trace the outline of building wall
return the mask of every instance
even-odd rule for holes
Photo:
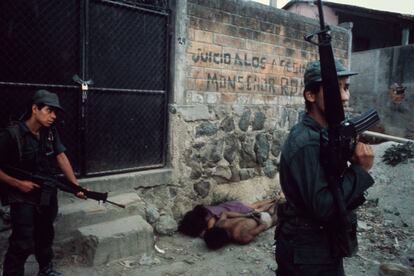
[[[381,48],[397,46],[402,45],[403,30],[407,30],[410,34],[408,38],[408,44],[414,43],[414,39],[413,35],[414,29],[413,21],[410,16],[406,16],[396,13],[377,11],[350,5],[344,5],[331,3],[329,4],[326,3],[323,7],[325,20],[326,24],[331,26],[338,25],[342,25],[345,23],[352,23],[353,27],[352,52]],[[318,9],[316,5],[311,2],[295,2],[285,10],[314,19],[318,19]]]
[[[309,2],[307,3],[296,3],[290,6],[287,10],[287,11],[291,12],[307,17],[317,20],[319,20],[318,7],[313,2]],[[323,6],[324,17],[326,25],[334,26],[338,25],[338,17],[336,14],[334,10],[329,7]]]
[[[414,60],[414,45],[399,46],[353,53],[351,58],[352,64],[352,69],[361,73],[352,78],[351,93],[353,94],[351,104],[355,111],[360,113],[370,108],[376,108],[381,118],[379,129],[387,134],[414,139],[414,65],[412,61]],[[394,83],[399,83],[406,88],[404,95],[397,98],[393,96],[390,87]]]
[[[318,22],[289,12],[252,2],[232,0],[216,1],[190,1],[177,1],[174,43],[174,60],[172,68],[174,72],[172,102],[170,106],[171,158],[177,182],[186,192],[186,200],[209,202],[222,197],[236,197],[245,201],[254,201],[275,192],[278,184],[277,170],[280,148],[290,127],[297,122],[300,113],[303,109],[303,73],[307,62],[318,58],[318,47],[304,41],[303,36],[318,29]],[[348,35],[344,29],[334,28],[333,34],[336,57],[346,62],[347,56]]]

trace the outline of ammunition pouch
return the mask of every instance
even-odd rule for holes
[[[351,257],[355,255],[358,250],[357,229],[357,223],[356,216],[354,213],[348,214],[350,223],[348,225],[341,225],[337,224],[333,226],[330,226],[330,234],[331,242],[333,249],[334,253],[340,257]]]
[[[276,240],[278,237],[284,224],[289,221],[290,223],[293,219],[297,219],[298,217],[297,211],[296,211],[285,201],[280,203],[279,203],[276,210],[277,214],[277,219],[274,238]]]

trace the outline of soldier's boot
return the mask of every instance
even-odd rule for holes
[[[63,276],[63,274],[54,270],[53,268],[53,264],[51,263],[48,264],[48,265],[40,269],[38,273],[38,276]]]

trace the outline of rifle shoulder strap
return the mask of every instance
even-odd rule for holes
[[[19,125],[15,124],[7,127],[7,131],[8,131],[13,141],[14,140],[16,142],[18,154],[18,161],[21,162],[23,153],[22,154],[23,148],[23,138],[19,129]]]

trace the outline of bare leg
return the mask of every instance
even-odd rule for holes
[[[254,209],[258,212],[269,211],[270,209],[274,209],[272,207],[276,201],[276,199],[268,199],[266,200],[258,201],[253,203],[249,205],[248,206]]]

